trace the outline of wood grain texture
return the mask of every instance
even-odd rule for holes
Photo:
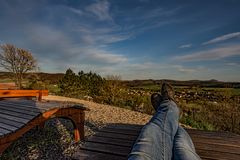
[[[88,160],[95,159],[112,159],[108,157],[113,156],[112,160],[113,159],[126,159],[138,135],[141,130],[142,126],[137,125],[125,124],[109,124],[109,125],[101,129],[93,136],[88,138],[83,146],[73,155],[74,159],[90,159]],[[196,151],[200,156],[204,160],[236,160],[240,159],[240,136],[236,134],[230,133],[229,132],[205,131],[190,129],[186,129],[189,134],[192,138],[195,145]]]
[[[37,97],[38,101],[41,101],[42,100],[42,96],[47,96],[48,94],[48,90],[0,90],[0,98],[4,98],[17,97]]]
[[[0,102],[0,154],[13,142],[29,130],[36,126],[41,125],[50,118],[59,117],[70,119],[73,123],[74,127],[74,133],[75,141],[84,140],[84,129],[85,113],[86,107],[78,104],[58,102],[54,101],[47,102],[43,102],[28,100],[30,101],[22,100],[4,100]]]

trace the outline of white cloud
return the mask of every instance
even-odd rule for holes
[[[179,48],[189,48],[193,45],[191,44],[186,44],[179,46]]]
[[[240,65],[239,63],[230,62],[228,63],[224,63],[229,66],[239,67]]]
[[[229,45],[231,46],[220,47],[212,49],[205,50],[203,51],[196,52],[189,54],[181,56],[177,56],[173,58],[176,60],[187,61],[199,61],[212,60],[216,60],[228,57],[235,56],[239,56],[240,54],[240,45]]]
[[[200,73],[198,72],[209,70],[201,66],[193,67],[187,67],[180,65],[174,65],[171,67],[177,69],[177,71],[184,73],[188,73],[186,74],[191,73]]]
[[[100,50],[94,49],[90,49],[86,51],[88,52],[84,54],[88,59],[98,62],[106,63],[111,64],[122,63],[127,61],[127,58],[124,56],[119,54],[115,54],[109,53],[105,51],[98,49]]]
[[[96,3],[92,4],[91,5],[86,7],[86,10],[90,12],[96,16],[98,17],[98,19],[103,21],[104,20],[111,20],[112,22],[112,18],[109,12],[110,4],[108,1],[97,1]]]
[[[67,7],[70,11],[76,14],[81,15],[83,14],[82,10],[73,8],[71,7]]]
[[[202,45],[206,45],[220,42],[228,40],[234,38],[240,37],[240,32],[234,32],[236,33],[232,33],[217,37],[213,39],[206,42],[202,43]]]

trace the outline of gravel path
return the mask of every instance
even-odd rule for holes
[[[79,103],[81,103],[87,106],[87,107],[91,110],[86,112],[86,121],[92,121],[103,124],[112,123],[118,123],[137,124],[145,124],[151,117],[151,116],[146,114],[133,111],[126,109],[108,105],[100,104],[97,103],[84,100],[74,99],[76,98],[70,98],[58,96],[46,96],[48,97],[43,97],[43,99],[48,100],[65,101],[69,101]]]

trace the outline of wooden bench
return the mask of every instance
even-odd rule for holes
[[[20,137],[29,130],[34,127],[40,125],[44,124],[44,122],[51,118],[56,117],[60,117],[69,119],[73,122],[74,128],[74,135],[75,141],[84,140],[84,125],[85,115],[84,111],[87,109],[81,104],[76,104],[64,102],[59,102],[55,101],[45,102],[29,100],[14,100],[8,99],[0,101],[0,154],[14,141]]]
[[[42,96],[48,96],[48,90],[0,90],[0,98],[15,98],[30,97],[36,97],[38,101],[41,101],[42,100]]]

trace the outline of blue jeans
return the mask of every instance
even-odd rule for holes
[[[179,110],[177,106],[174,102],[169,100],[164,100],[160,105],[157,111],[152,118],[142,129],[129,155],[128,160],[172,160],[170,159],[179,160],[200,160],[200,157],[196,154],[194,146],[190,137],[186,131],[178,124],[179,118]]]

